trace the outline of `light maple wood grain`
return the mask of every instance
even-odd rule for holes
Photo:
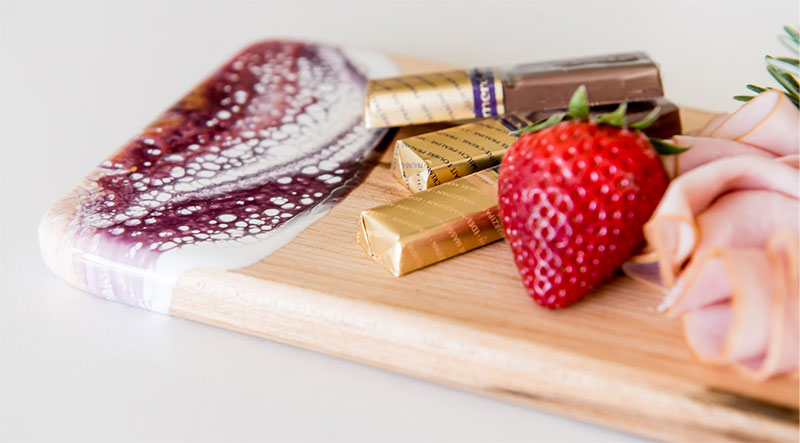
[[[632,280],[616,274],[584,301],[563,311],[549,311],[536,306],[524,291],[506,243],[498,242],[397,279],[372,260],[354,241],[360,211],[409,195],[390,174],[391,149],[387,149],[363,183],[329,213],[276,253],[249,267],[232,271],[196,269],[183,274],[173,295],[172,314],[300,346],[425,379],[653,437],[672,440],[798,440],[798,378],[792,374],[761,383],[751,382],[729,369],[704,366],[687,349],[679,321],[665,319],[653,310],[660,298]],[[683,115],[686,130],[698,129],[711,114],[686,110]],[[402,58],[406,72],[427,70],[438,66]],[[434,130],[433,126],[402,129],[398,137]]]

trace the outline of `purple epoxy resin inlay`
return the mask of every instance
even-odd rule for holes
[[[163,312],[168,311],[172,288],[183,270],[201,266],[233,268],[254,263],[290,240],[304,227],[321,216],[332,202],[343,195],[363,168],[365,158],[387,133],[383,130],[368,130],[361,123],[366,78],[397,74],[393,62],[379,54],[289,41],[269,41],[252,45],[233,58],[96,169],[84,182],[46,214],[40,227],[40,240],[46,263],[63,278],[97,295]]]

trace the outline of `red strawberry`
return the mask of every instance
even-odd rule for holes
[[[668,179],[656,151],[646,137],[638,130],[582,120],[563,122],[537,132],[523,134],[506,154],[501,166],[498,187],[500,212],[506,237],[513,251],[516,264],[528,293],[540,305],[553,309],[566,307],[580,300],[603,279],[630,258],[643,239],[642,227],[656,207],[668,184]],[[588,118],[588,108],[585,104],[585,90],[578,90],[571,105],[569,115]],[[624,124],[624,104],[616,112],[599,117],[599,121]],[[656,114],[644,119],[652,122]],[[634,124],[641,128],[648,122]]]

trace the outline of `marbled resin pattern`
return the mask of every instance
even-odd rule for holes
[[[385,130],[367,130],[361,122],[366,77],[395,74],[395,67],[385,56],[300,42],[267,41],[246,48],[93,171],[85,182],[46,214],[39,231],[44,256],[49,266],[69,281],[97,295],[159,311],[168,311],[171,289],[182,271],[195,266],[238,267],[254,262],[290,240],[298,231],[323,214],[328,205],[341,196],[364,166],[364,159],[385,136]]]

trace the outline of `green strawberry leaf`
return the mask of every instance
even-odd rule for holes
[[[633,129],[642,130],[647,128],[653,124],[657,119],[661,110],[660,106],[655,107],[649,114],[640,120],[629,125],[629,127]]]
[[[616,110],[612,112],[599,115],[596,119],[596,123],[601,123],[610,125],[620,127],[625,125],[625,117],[627,109],[627,103],[621,103]]]
[[[680,147],[665,141],[665,140],[654,138],[649,138],[650,143],[659,155],[674,155],[679,154],[685,152],[691,148],[689,147]]]
[[[732,98],[735,100],[745,102],[752,100],[754,97],[755,96],[745,95],[737,95]]]
[[[589,120],[589,108],[586,87],[582,84],[573,94],[569,102],[567,115],[571,118],[577,120]]]
[[[510,132],[511,135],[519,136],[525,133],[534,132],[553,126],[559,123],[564,119],[565,115],[564,113],[556,113],[545,119],[537,121],[526,127]]]

